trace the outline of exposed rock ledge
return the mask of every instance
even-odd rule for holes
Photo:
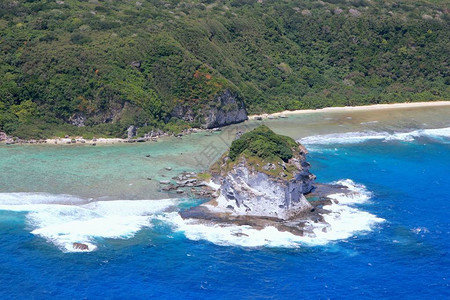
[[[288,219],[312,208],[311,204],[307,201],[304,195],[308,193],[312,190],[312,183],[315,178],[309,171],[309,164],[303,161],[303,168],[298,158],[294,158],[288,163],[293,165],[297,168],[293,173],[293,178],[288,180],[271,176],[250,166],[243,157],[242,160],[237,164],[223,177],[218,176],[215,179],[220,186],[220,195],[217,199],[217,208],[228,210],[234,214],[251,216],[272,217],[282,219]]]
[[[296,214],[287,219],[280,219],[275,217],[244,215],[236,214],[217,206],[217,202],[215,199],[196,207],[180,212],[180,215],[185,219],[194,220],[199,223],[210,224],[214,224],[226,226],[231,225],[247,225],[259,230],[272,225],[280,231],[286,231],[298,236],[311,235],[315,228],[313,224],[320,223],[324,225],[322,231],[327,231],[329,226],[324,219],[324,215],[331,212],[323,207],[329,205],[333,202],[337,203],[337,201],[326,196],[336,194],[351,194],[353,193],[344,186],[338,185],[314,184],[314,188],[310,193],[306,195],[307,200],[311,208],[302,212]]]
[[[303,235],[305,231],[313,229],[308,227],[313,223],[324,222],[323,214],[328,212],[322,207],[336,200],[328,199],[327,195],[335,193],[344,193],[351,192],[339,185],[332,185],[314,184],[315,176],[309,172],[310,165],[306,160],[306,148],[287,137],[277,136],[268,127],[263,126],[255,130],[254,134],[246,134],[241,137],[241,142],[233,146],[211,169],[212,181],[211,185],[217,188],[215,198],[208,202],[180,213],[184,219],[194,219],[200,222],[227,224],[248,225],[258,228],[273,226],[283,231],[288,231],[297,235]],[[272,146],[277,143],[283,146],[290,145],[292,153],[289,159],[282,155],[278,158],[275,154],[268,159],[262,159],[258,156],[261,152],[261,140],[264,145],[268,145],[274,149],[274,153],[282,153],[286,148],[277,148]],[[253,156],[248,154],[253,150],[251,144],[256,141],[258,153]],[[240,153],[233,161],[231,152],[235,151],[241,149]],[[314,200],[310,202],[304,195]],[[286,161],[280,160],[282,156]]]

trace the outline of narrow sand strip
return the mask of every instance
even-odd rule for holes
[[[128,139],[114,138],[98,138],[94,140],[95,139],[84,139],[81,137],[77,137],[75,138],[58,138],[46,139],[46,143],[49,144],[56,144],[60,145],[71,144],[86,144],[90,145],[95,144],[107,144],[126,143]],[[76,143],[74,143],[70,142],[74,139],[75,139]]]
[[[294,111],[288,110],[271,114],[253,115],[249,116],[249,119],[254,119],[257,117],[266,117],[271,116],[276,117],[297,114],[321,113],[326,112],[336,112],[359,111],[379,110],[384,109],[407,108],[425,107],[446,106],[450,106],[450,101],[433,101],[429,102],[413,102],[403,103],[381,104],[358,106],[334,107],[329,107],[318,109],[292,110]]]

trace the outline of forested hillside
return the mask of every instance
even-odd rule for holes
[[[129,125],[176,131],[188,124],[171,116],[176,105],[191,105],[195,110],[210,102],[219,93],[228,89],[244,100],[249,113],[273,112],[281,110],[410,101],[424,101],[450,98],[449,60],[450,44],[450,10],[448,1],[372,0],[331,0],[323,1],[303,0],[209,0],[178,1],[138,0],[0,0],[0,131],[22,137],[39,137],[66,134],[121,136]]]

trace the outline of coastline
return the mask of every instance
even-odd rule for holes
[[[135,140],[131,140],[119,138],[101,138],[85,139],[82,137],[70,137],[68,138],[56,138],[40,139],[20,140],[22,139],[15,140],[9,139],[0,141],[0,145],[14,145],[12,144],[21,145],[80,145],[88,145],[92,146],[101,145],[123,143],[131,143],[138,142]],[[157,141],[156,140],[148,140],[151,141]]]
[[[379,104],[361,106],[327,107],[319,109],[289,110],[268,114],[269,113],[261,114],[249,115],[247,120],[257,120],[268,119],[285,118],[289,115],[312,114],[318,113],[368,111],[395,109],[410,108],[450,106],[450,101],[446,101],[415,102]],[[102,138],[84,139],[83,137],[79,136],[60,138],[37,139],[23,140],[19,139],[13,140],[13,137],[8,137],[3,140],[0,139],[0,145],[17,144],[22,144],[71,145],[87,145],[91,146],[102,145],[122,144],[140,142],[157,142],[160,138],[170,136],[168,133],[164,133],[157,136],[149,137],[137,137],[132,139],[122,138]],[[172,135],[175,137],[180,138],[185,135],[198,132],[210,131],[209,132],[221,130],[221,128],[208,129],[196,128],[190,128],[177,135]]]
[[[289,110],[269,114],[249,115],[249,120],[256,120],[261,118],[278,117],[284,117],[288,115],[305,114],[315,113],[332,112],[362,111],[379,110],[387,109],[408,108],[427,107],[446,106],[450,106],[450,101],[446,101],[441,101],[417,102],[396,103],[382,104],[378,104],[358,106],[331,107],[327,107],[318,109],[291,110]]]
[[[86,139],[81,136],[67,136],[63,138],[56,137],[44,139],[28,139],[30,140],[15,139],[12,137],[8,137],[4,140],[0,140],[0,145],[10,145],[14,144],[25,145],[23,144],[32,145],[87,145],[91,146],[135,143],[152,142],[158,142],[158,140],[170,137],[181,138],[184,136],[194,133],[220,131],[220,128],[207,129],[197,128],[191,128],[182,131],[181,133],[177,134],[162,133],[154,136],[150,136],[140,137],[136,136],[132,138],[98,138]]]
[[[94,145],[99,144],[110,144],[123,143],[127,143],[128,141],[127,139],[117,138],[110,138],[84,139],[81,137],[77,137],[75,138],[55,138],[45,139],[45,144],[63,145],[80,144]],[[75,142],[72,141],[75,140]]]

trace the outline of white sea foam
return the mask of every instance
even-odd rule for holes
[[[331,213],[323,215],[326,222],[330,225],[326,228],[325,232],[319,227],[314,230],[314,232],[318,238],[333,240],[345,239],[351,237],[355,232],[362,231],[370,231],[373,227],[375,225],[384,221],[383,219],[357,208],[350,206],[352,205],[365,203],[371,198],[372,194],[364,185],[355,183],[350,178],[332,183],[346,186],[350,193],[345,194],[343,193],[330,194],[328,197],[338,201],[338,203],[334,203],[323,207],[326,209],[332,212]]]
[[[218,245],[229,246],[258,247],[292,247],[323,245],[335,240],[346,239],[358,233],[370,231],[377,224],[384,220],[351,205],[362,204],[370,199],[371,194],[363,185],[357,184],[350,180],[343,180],[335,183],[344,185],[352,192],[348,194],[335,194],[329,196],[339,202],[323,207],[331,212],[323,217],[328,224],[312,223],[307,224],[313,233],[303,236],[298,236],[288,232],[282,232],[271,226],[266,227],[261,230],[249,226],[227,225],[202,223],[196,220],[185,220],[176,212],[171,212],[170,208],[177,206],[179,200],[172,199],[160,200],[141,200],[89,201],[71,196],[63,196],[43,194],[27,194],[22,198],[17,194],[0,194],[0,210],[22,211],[27,213],[26,217],[31,233],[44,238],[54,244],[65,252],[71,252],[82,251],[73,248],[73,243],[83,243],[89,245],[89,252],[97,248],[98,238],[129,238],[144,227],[152,227],[152,219],[159,219],[171,225],[174,231],[182,231],[187,238],[194,240],[207,240]]]
[[[217,191],[220,187],[220,185],[215,183],[211,180],[208,182],[206,182],[206,185],[212,188],[212,189]]]
[[[424,227],[417,227],[410,230],[413,232],[413,233],[422,235],[426,234],[430,232],[428,228]]]
[[[34,193],[26,193],[0,193],[0,205],[15,205],[38,204],[76,204],[87,203],[90,199],[83,199],[75,196],[63,194]]]
[[[412,141],[417,138],[422,137],[427,137],[433,139],[442,139],[442,138],[446,139],[450,138],[450,127],[446,127],[448,128],[431,129],[427,129],[417,130],[405,133],[397,133],[393,134],[386,139],[387,140],[395,140]]]
[[[352,204],[361,204],[367,202],[371,198],[372,194],[364,185],[355,183],[350,179],[343,179],[332,183],[334,184],[338,184],[346,187],[346,189],[352,192],[348,193],[339,193],[328,195],[328,197],[337,200],[341,204],[351,205]]]
[[[95,250],[97,246],[95,244],[97,238],[129,238],[142,228],[151,226],[151,220],[154,215],[177,205],[177,200],[172,199],[160,200],[133,200],[99,201],[79,205],[67,204],[52,204],[55,203],[73,203],[75,199],[79,199],[78,203],[83,203],[87,201],[71,196],[64,197],[60,199],[58,195],[26,194],[22,202],[19,194],[12,195],[0,194],[0,210],[21,211],[27,212],[26,218],[32,234],[40,236],[53,243],[65,252],[81,251],[73,248],[73,243],[83,243],[89,245],[89,251]]]
[[[371,194],[364,186],[347,179],[334,183],[344,185],[352,192],[349,194],[335,194],[330,197],[340,202],[323,207],[331,212],[328,214],[324,214],[324,219],[329,224],[314,223],[310,222],[306,226],[312,229],[312,233],[304,236],[298,236],[288,232],[282,232],[271,226],[266,227],[261,230],[255,229],[250,226],[224,225],[200,222],[192,219],[184,220],[176,213],[170,213],[160,216],[161,219],[169,223],[173,226],[174,230],[184,232],[185,236],[192,240],[207,240],[217,245],[230,246],[257,247],[288,247],[292,248],[304,245],[312,246],[319,245],[324,245],[332,241],[346,239],[353,236],[359,232],[368,232],[377,224],[384,221],[384,220],[360,209],[349,206],[356,204],[361,204],[370,200]]]
[[[379,122],[376,120],[372,121],[362,122],[359,124],[363,125],[367,125],[376,124]]]
[[[351,144],[360,143],[371,140],[392,141],[396,140],[409,142],[421,137],[425,137],[437,140],[448,140],[450,137],[450,126],[445,128],[431,129],[423,129],[406,132],[396,132],[392,133],[386,132],[367,131],[355,132],[337,133],[322,135],[311,136],[305,137],[299,140],[302,144],[309,145],[346,144]]]
[[[425,135],[443,137],[450,138],[450,127],[445,127],[447,128],[431,129],[427,129],[421,131],[425,134]]]
[[[322,135],[311,136],[305,137],[299,140],[302,144],[306,145],[323,144],[349,144],[360,143],[364,142],[368,140],[383,140],[390,135],[386,132],[365,131],[363,132],[357,132],[337,133]]]
[[[276,247],[298,247],[303,237],[296,236],[288,232],[282,232],[271,226],[266,227],[262,230],[258,230],[250,226],[246,225],[241,226],[235,225],[206,224],[193,220],[185,220],[177,213],[169,213],[159,218],[171,224],[174,230],[183,232],[188,239],[195,240],[206,240],[218,245],[227,246],[232,246],[257,247],[263,246]]]

